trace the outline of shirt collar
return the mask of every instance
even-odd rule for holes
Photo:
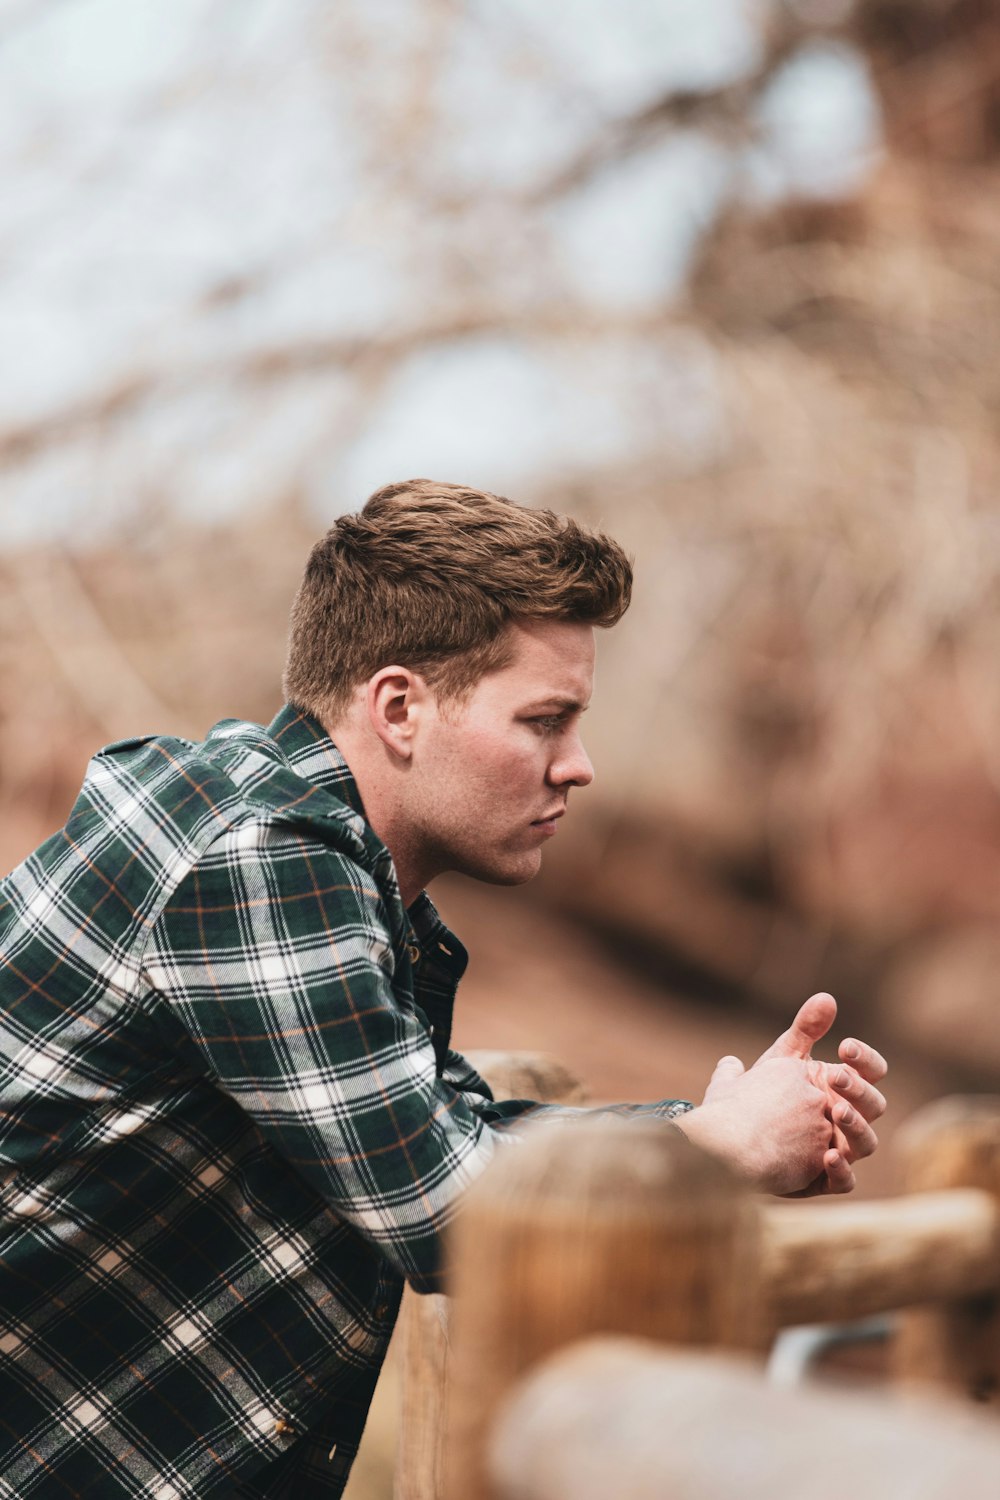
[[[329,791],[363,817],[365,813],[363,803],[352,773],[345,759],[317,718],[307,712],[285,703],[268,727],[267,734],[274,740],[297,774],[312,784]]]
[[[274,740],[297,774],[312,784],[326,789],[365,819],[364,806],[352,773],[344,757],[315,716],[286,703],[268,726],[267,735]],[[462,944],[441,920],[427,893],[423,891],[411,906],[407,914],[413,937],[425,957],[454,986],[466,968],[468,956]]]

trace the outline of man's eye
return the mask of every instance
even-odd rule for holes
[[[529,721],[534,726],[542,732],[553,732],[561,727],[564,721],[562,714],[535,717]]]

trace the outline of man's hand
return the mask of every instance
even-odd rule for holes
[[[852,1163],[873,1153],[878,1140],[870,1124],[885,1111],[885,1099],[874,1085],[886,1075],[886,1063],[871,1046],[848,1038],[838,1048],[839,1064],[825,1064],[811,1058],[812,1047],[828,1032],[836,1017],[836,1003],[830,995],[818,994],[806,1001],[789,1027],[747,1072],[738,1058],[725,1056],[717,1065],[701,1106],[676,1122],[694,1143],[727,1161],[739,1174],[763,1190],[792,1197],[849,1192],[855,1185]]]
[[[794,1196],[851,1191],[856,1184],[851,1164],[872,1154],[879,1143],[870,1122],[879,1119],[886,1109],[886,1099],[874,1085],[886,1077],[887,1063],[874,1048],[854,1038],[844,1039],[837,1048],[841,1064],[825,1064],[811,1058],[812,1047],[827,1034],[837,1017],[836,1001],[827,993],[818,993],[803,1004],[787,1031],[780,1035],[759,1061],[776,1057],[796,1057],[808,1062],[814,1082],[827,1093],[828,1113],[833,1129],[830,1145],[824,1155],[823,1170]]]

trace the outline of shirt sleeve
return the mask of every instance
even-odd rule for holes
[[[179,884],[152,929],[145,953],[144,978],[184,1029],[209,1077],[252,1118],[266,1138],[325,1201],[384,1254],[418,1291],[440,1291],[441,1234],[468,1185],[480,1174],[500,1142],[512,1140],[511,1128],[528,1119],[566,1119],[594,1111],[490,1099],[478,1074],[455,1052],[439,1075],[430,1030],[402,984],[393,983],[396,963],[381,897],[372,877],[352,860],[296,827],[254,822],[237,826],[214,844]],[[613,1107],[613,1111],[668,1115],[686,1107],[670,1101],[662,1105]]]
[[[270,1143],[337,1212],[378,1248],[419,1291],[440,1290],[440,1234],[464,1191],[483,1169],[496,1148],[497,1136],[460,1088],[438,1076],[430,1033],[402,986],[393,986],[395,962],[380,896],[372,878],[353,861],[294,827],[254,824],[240,826],[214,844],[180,883],[153,928],[145,953],[145,979],[179,1019],[209,1076],[251,1116]]]
[[[600,1106],[577,1106],[541,1103],[527,1099],[495,1100],[481,1076],[461,1054],[450,1050],[443,1071],[444,1078],[466,1093],[469,1104],[479,1117],[497,1130],[527,1122],[554,1123],[603,1114],[629,1118],[655,1118],[671,1120],[690,1111],[694,1107],[689,1101],[668,1099],[643,1104],[625,1103],[611,1103]]]

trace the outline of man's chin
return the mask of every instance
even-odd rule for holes
[[[506,861],[486,862],[477,860],[467,862],[458,872],[481,882],[501,886],[518,886],[531,880],[539,873],[541,866],[541,851],[532,851],[532,855]]]

